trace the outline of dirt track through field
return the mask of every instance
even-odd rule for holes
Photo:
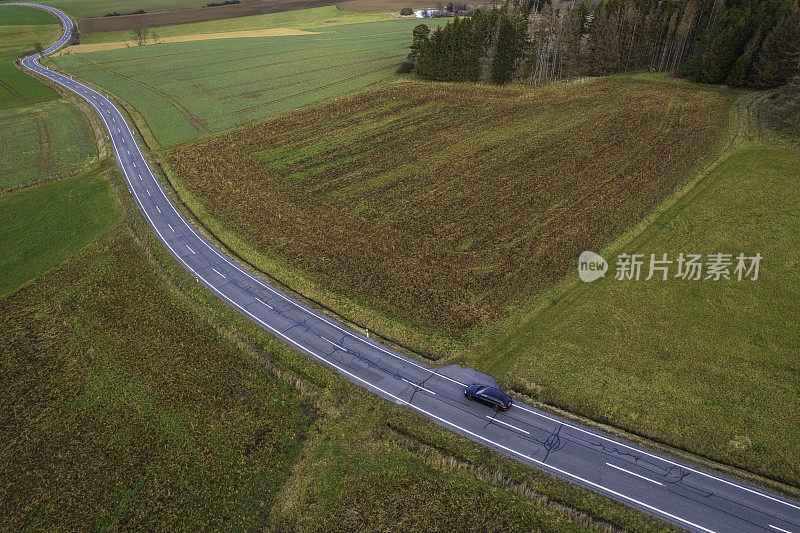
[[[0,80],[0,89],[6,90],[8,92],[13,96],[21,101],[26,101],[27,99],[26,97],[9,84],[4,81]]]
[[[39,157],[38,158],[38,166],[40,171],[43,175],[53,169],[55,165],[49,129],[45,119],[42,115],[37,114],[35,120],[37,128]]]

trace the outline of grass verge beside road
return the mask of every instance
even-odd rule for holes
[[[225,305],[183,271],[157,242],[115,172],[111,187],[119,192],[127,222],[65,263],[0,301],[0,347],[5,355],[0,366],[7,379],[0,381],[0,393],[8,404],[0,416],[6,445],[0,452],[0,518],[11,528],[133,529],[272,528],[302,524],[311,529],[395,529],[399,523],[412,527],[447,527],[481,508],[480,525],[488,528],[605,531],[609,526],[640,531],[662,530],[662,522],[472,443],[401,407],[374,396],[280,342]],[[390,500],[377,514],[367,502]]]

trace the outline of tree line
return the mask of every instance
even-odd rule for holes
[[[488,81],[498,84],[519,81],[533,85],[585,75],[602,75],[646,68],[680,74],[699,82],[763,88],[781,85],[797,71],[800,58],[800,7],[797,0],[604,0],[598,3],[549,0],[524,0],[489,9],[476,11],[470,18],[457,18],[432,31],[423,23],[413,29],[410,59],[418,75],[427,79],[443,81]]]

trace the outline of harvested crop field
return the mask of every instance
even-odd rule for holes
[[[336,4],[335,0],[245,0],[240,4],[233,4],[221,6],[191,8],[131,15],[93,17],[80,19],[78,25],[81,32],[86,33],[126,30],[144,27],[154,27],[207,21],[311,8]]]
[[[177,149],[167,157],[173,171],[212,214],[263,251],[279,256],[314,275],[323,285],[389,311],[452,332],[484,324],[504,314],[507,307],[547,289],[572,266],[583,249],[598,249],[669,195],[723,140],[731,97],[729,92],[686,84],[622,77],[545,90],[495,89],[416,84],[388,86]]]

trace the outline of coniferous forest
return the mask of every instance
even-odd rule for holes
[[[766,88],[781,85],[797,72],[800,59],[800,6],[797,0],[609,0],[597,3],[524,0],[520,3],[507,3],[501,7],[479,8],[469,17],[457,18],[434,30],[423,24],[415,27],[409,59],[418,75],[427,79],[443,81],[489,81],[498,85],[514,81],[535,85],[581,76],[606,74],[645,69],[665,71],[701,82],[742,87]]]

